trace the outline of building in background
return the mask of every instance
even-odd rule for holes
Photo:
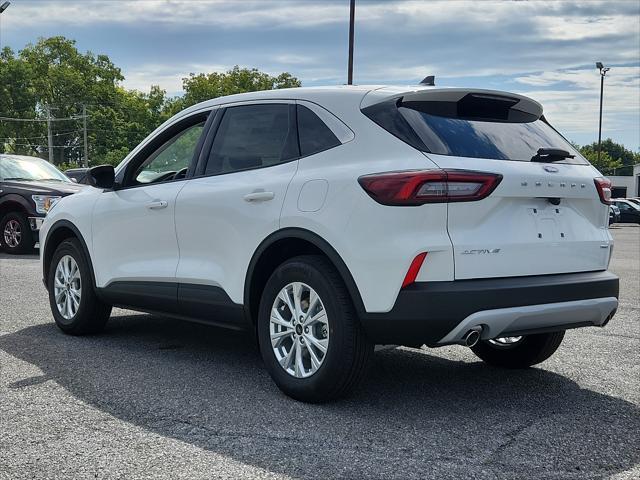
[[[638,164],[633,166],[633,172],[631,176],[611,176],[607,177],[612,183],[612,198],[627,198],[640,196],[640,164]]]

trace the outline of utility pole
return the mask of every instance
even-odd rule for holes
[[[598,148],[597,153],[597,157],[598,163],[600,163],[601,155],[601,143],[602,123],[603,101],[603,93],[604,79],[607,73],[610,69],[609,67],[605,67],[601,62],[596,62],[596,68],[598,68],[600,72],[601,79],[600,86],[600,98],[599,121]]]
[[[89,158],[88,151],[87,125],[87,113],[86,104],[83,104],[83,120],[84,142],[84,167],[88,167]]]
[[[51,110],[49,105],[46,106],[47,117],[48,151],[48,155],[49,163],[54,164],[53,151],[53,140],[51,126]]]
[[[6,1],[0,5],[0,23],[1,21],[1,14],[10,6],[10,2],[8,1]],[[0,52],[2,51],[1,40],[1,24],[0,27]]]
[[[355,0],[350,0],[350,14],[349,37],[349,42],[348,65],[348,85],[353,85],[353,65],[354,43],[354,34],[355,12]]]

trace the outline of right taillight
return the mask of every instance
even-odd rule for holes
[[[610,180],[606,178],[602,177],[597,177],[599,178],[594,178],[594,182],[599,195],[600,199],[602,203],[607,205],[611,205],[611,187],[612,185]]]
[[[389,172],[362,176],[358,180],[363,189],[375,200],[383,205],[396,206],[416,206],[431,203],[464,202],[481,200],[491,194],[502,180],[502,175],[483,172],[460,170],[417,170],[409,171]]]

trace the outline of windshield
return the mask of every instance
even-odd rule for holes
[[[7,181],[11,180],[22,181],[45,181],[43,180],[71,183],[70,179],[67,177],[54,166],[47,162],[41,159],[33,157],[0,157],[0,180]]]

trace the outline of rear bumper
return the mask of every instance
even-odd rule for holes
[[[616,311],[619,286],[618,277],[608,271],[521,277],[417,283],[402,289],[393,308],[389,313],[369,313],[362,315],[362,324],[371,340],[380,344],[423,345],[436,346],[459,343],[464,335],[475,326],[483,326],[482,338],[493,338],[510,334],[524,334],[562,330],[584,326],[603,326]]]

